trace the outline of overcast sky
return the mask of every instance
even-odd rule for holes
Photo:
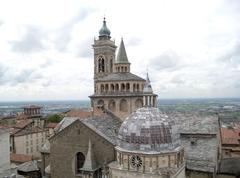
[[[85,100],[93,93],[93,55],[92,46],[94,37],[98,37],[98,32],[102,25],[102,21],[105,13],[108,28],[111,30],[111,35],[118,47],[122,36],[124,40],[132,72],[144,78],[148,67],[148,70],[154,91],[159,95],[159,99],[164,98],[191,98],[226,97],[240,97],[240,0],[150,0],[135,1],[123,0],[119,1],[93,0],[11,0],[0,1],[0,101],[19,100],[66,100],[70,99]]]

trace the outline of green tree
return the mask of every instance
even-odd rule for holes
[[[47,119],[48,122],[59,123],[63,118],[63,117],[57,114],[56,114],[49,116]]]

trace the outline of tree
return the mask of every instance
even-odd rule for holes
[[[63,118],[63,117],[57,114],[56,114],[49,116],[47,119],[48,122],[59,123]]]

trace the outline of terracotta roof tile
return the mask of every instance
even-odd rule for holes
[[[33,156],[32,155],[18,154],[12,153],[11,152],[10,157],[11,162],[22,163],[27,162],[33,160]]]
[[[48,123],[46,127],[49,128],[53,128],[53,129],[59,124],[57,123]]]
[[[83,118],[90,117],[91,116],[91,112],[87,111],[85,111],[78,109],[74,109],[70,110],[70,111],[66,113],[66,117],[78,117]]]
[[[239,139],[240,141],[240,129],[235,129],[221,128],[222,142],[222,144],[238,144],[238,145],[240,144]]]

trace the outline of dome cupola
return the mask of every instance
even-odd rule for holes
[[[180,146],[179,138],[179,134],[176,126],[170,123],[168,116],[159,111],[158,108],[148,107],[144,107],[137,110],[128,117],[122,124],[119,130],[119,147],[120,147],[126,150],[134,150],[146,152],[150,151],[154,151],[158,152],[175,150],[174,149]]]
[[[111,37],[110,36],[111,32],[110,31],[107,27],[105,18],[104,16],[103,25],[102,27],[99,31],[99,38],[102,39],[102,38],[105,39],[110,39]]]

